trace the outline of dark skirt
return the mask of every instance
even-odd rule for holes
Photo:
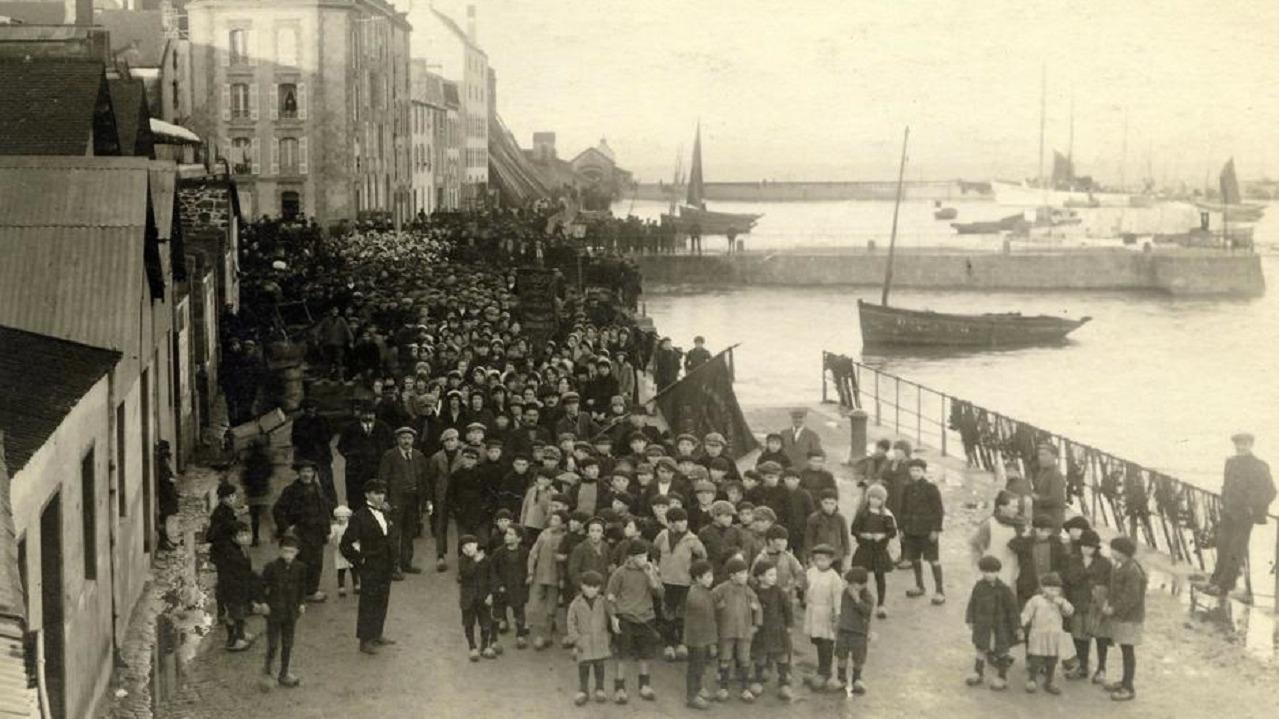
[[[866,568],[868,572],[893,572],[894,564],[888,552],[888,539],[879,541],[862,541],[858,543],[852,558],[852,566],[860,566]]]

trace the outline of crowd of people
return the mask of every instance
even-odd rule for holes
[[[571,646],[580,668],[575,703],[628,701],[632,668],[639,698],[655,699],[650,661],[686,661],[686,705],[699,710],[733,697],[754,702],[772,681],[781,699],[794,697],[794,633],[816,647],[817,669],[802,680],[811,690],[864,693],[870,623],[887,618],[888,579],[895,569],[911,570],[910,598],[926,596],[925,563],[931,573],[933,606],[947,602],[940,549],[945,513],[941,493],[907,442],[883,443],[857,467],[859,500],[850,521],[839,510],[840,489],[826,465],[820,439],[797,410],[789,427],[767,435],[763,449],[746,470],[718,431],[698,436],[668,428],[644,400],[649,376],[658,390],[711,358],[700,336],[687,354],[635,327],[616,308],[589,308],[583,296],[564,286],[558,292],[562,331],[544,344],[525,335],[512,264],[526,257],[517,243],[500,261],[482,262],[470,254],[476,220],[458,216],[404,235],[363,229],[336,241],[267,252],[307,281],[278,281],[282,298],[301,292],[325,314],[312,337],[314,365],[355,386],[352,421],[335,427],[310,397],[292,426],[295,479],[271,506],[280,556],[255,575],[247,555],[260,533],[235,515],[240,489],[225,481],[209,530],[229,651],[248,649],[245,619],[255,612],[268,616],[266,670],[284,687],[298,684],[289,666],[293,633],[307,604],[327,600],[321,580],[326,550],[332,553],[339,594],[358,592],[358,651],[372,655],[394,640],[383,633],[393,583],[424,570],[417,549],[433,548],[436,572],[454,572],[469,661],[495,660],[503,654],[502,635],[511,634],[517,649]],[[1028,690],[1059,694],[1058,662],[1069,679],[1091,679],[1118,701],[1132,700],[1147,581],[1131,539],[1116,537],[1104,553],[1099,535],[1079,516],[1066,518],[1065,484],[1047,444],[1033,476],[1023,478],[1018,463],[1005,467],[993,514],[969,541],[981,577],[971,589],[965,614],[976,656],[967,684],[1005,690],[1014,647],[1023,646]],[[1122,674],[1112,682],[1105,665],[1111,645],[1122,650]],[[334,473],[334,448],[345,464],[342,503]],[[606,666],[613,662],[612,691],[606,691]],[[254,494],[247,466],[244,493]]]

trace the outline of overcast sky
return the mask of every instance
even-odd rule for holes
[[[993,0],[956,1],[770,0],[476,0],[480,41],[498,72],[498,111],[524,146],[536,130],[555,130],[562,157],[606,137],[622,164],[646,179],[669,178],[680,147],[688,160],[695,123],[702,120],[707,180],[892,178],[903,125],[911,124],[910,177],[1019,177],[1036,174],[1041,63],[1048,66],[1048,146],[1066,149],[1072,94],[1075,106],[1075,158],[1079,168],[1113,183],[1119,175],[1125,113],[1128,117],[1127,178],[1144,175],[1148,156],[1154,175],[1192,179],[1197,184],[1233,153],[1244,177],[1279,171],[1279,1],[1215,0],[1157,2]],[[466,0],[436,0],[436,6],[464,22]]]

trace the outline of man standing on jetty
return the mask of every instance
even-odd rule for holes
[[[822,450],[821,440],[818,434],[805,426],[806,410],[798,407],[790,412],[792,426],[779,433],[782,439],[782,451],[789,457],[791,462],[790,466],[798,468],[806,466],[809,452]]]
[[[1217,534],[1217,563],[1209,585],[1203,591],[1214,596],[1225,596],[1233,590],[1249,555],[1249,541],[1253,525],[1266,523],[1269,506],[1277,494],[1268,464],[1252,454],[1255,437],[1248,432],[1238,432],[1231,437],[1237,454],[1226,460],[1221,497],[1221,519]]]

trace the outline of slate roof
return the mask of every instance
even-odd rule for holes
[[[95,113],[105,80],[105,71],[102,63],[80,60],[28,60],[4,58],[0,60],[0,111],[0,155],[83,155],[95,129]]]
[[[6,399],[0,406],[0,431],[4,432],[9,470],[15,476],[59,426],[65,417],[91,388],[114,367],[121,357],[121,353],[6,327],[0,326],[0,395]]]

